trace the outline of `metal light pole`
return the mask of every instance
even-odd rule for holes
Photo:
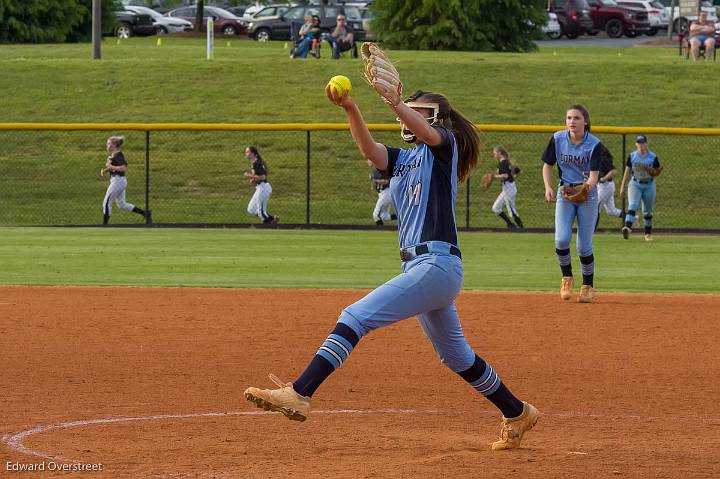
[[[672,35],[674,23],[674,16],[677,0],[672,0],[670,3],[670,16],[668,28],[668,39],[672,39]],[[679,20],[678,22],[678,27],[679,25]],[[679,31],[678,34],[680,33]]]
[[[101,0],[92,0],[92,39],[93,59],[97,60],[101,59],[101,50],[102,32],[101,21],[102,15]]]

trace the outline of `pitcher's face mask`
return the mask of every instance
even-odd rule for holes
[[[416,111],[420,109],[425,110],[430,110],[430,116],[425,117],[430,125],[434,125],[438,122],[439,104],[428,102],[409,102],[404,104]],[[399,118],[395,119],[401,123],[401,138],[408,143],[414,143],[416,139],[416,135],[410,130],[406,126]]]

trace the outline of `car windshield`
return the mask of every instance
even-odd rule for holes
[[[285,18],[290,19],[304,19],[304,12],[305,8],[303,7],[296,7],[288,10],[284,15]]]
[[[345,11],[345,15],[348,21],[360,21],[362,20],[362,16],[358,8],[356,7],[350,6],[346,6],[344,10]]]
[[[661,2],[657,1],[653,1],[649,4],[653,7],[659,9],[664,9],[664,5]]]
[[[226,19],[238,19],[240,18],[231,13],[221,8],[216,7],[204,6],[204,16],[208,17],[207,16],[211,15]]]
[[[613,7],[615,7],[619,5],[613,0],[603,0],[603,4],[606,6]]]
[[[150,16],[154,19],[163,19],[164,17],[159,13],[149,8],[141,6],[133,6],[132,9],[139,13],[146,14]]]

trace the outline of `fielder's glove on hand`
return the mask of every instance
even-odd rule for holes
[[[590,188],[586,182],[582,184],[577,186],[563,186],[561,189],[561,193],[563,197],[567,200],[572,202],[578,204],[585,202],[589,196]]]
[[[402,84],[399,77],[399,73],[383,50],[374,43],[364,43],[361,50],[362,58],[364,65],[364,78],[389,105],[394,106],[399,104],[401,100],[402,90]]]
[[[487,189],[490,187],[493,182],[494,178],[494,174],[488,173],[481,177],[481,183],[484,188]]]

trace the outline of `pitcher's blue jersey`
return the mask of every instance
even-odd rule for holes
[[[633,151],[628,157],[626,166],[631,168],[632,170],[633,177],[638,180],[650,180],[652,177],[645,168],[658,168],[660,165],[656,154],[649,150],[646,156],[641,156],[638,151]]]
[[[599,171],[602,154],[601,142],[597,137],[586,131],[584,138],[579,144],[575,144],[570,141],[568,130],[563,130],[555,133],[551,139],[543,155],[542,160],[549,165],[557,164],[561,184],[581,184],[587,180],[591,171]]]
[[[400,247],[405,248],[429,241],[443,241],[457,246],[457,230],[455,220],[455,204],[458,184],[457,171],[458,154],[456,141],[452,132],[444,127],[436,127],[442,138],[442,142],[434,148],[422,143],[411,149],[398,149],[387,147],[388,155],[388,172],[391,177],[390,190],[397,211]]]

